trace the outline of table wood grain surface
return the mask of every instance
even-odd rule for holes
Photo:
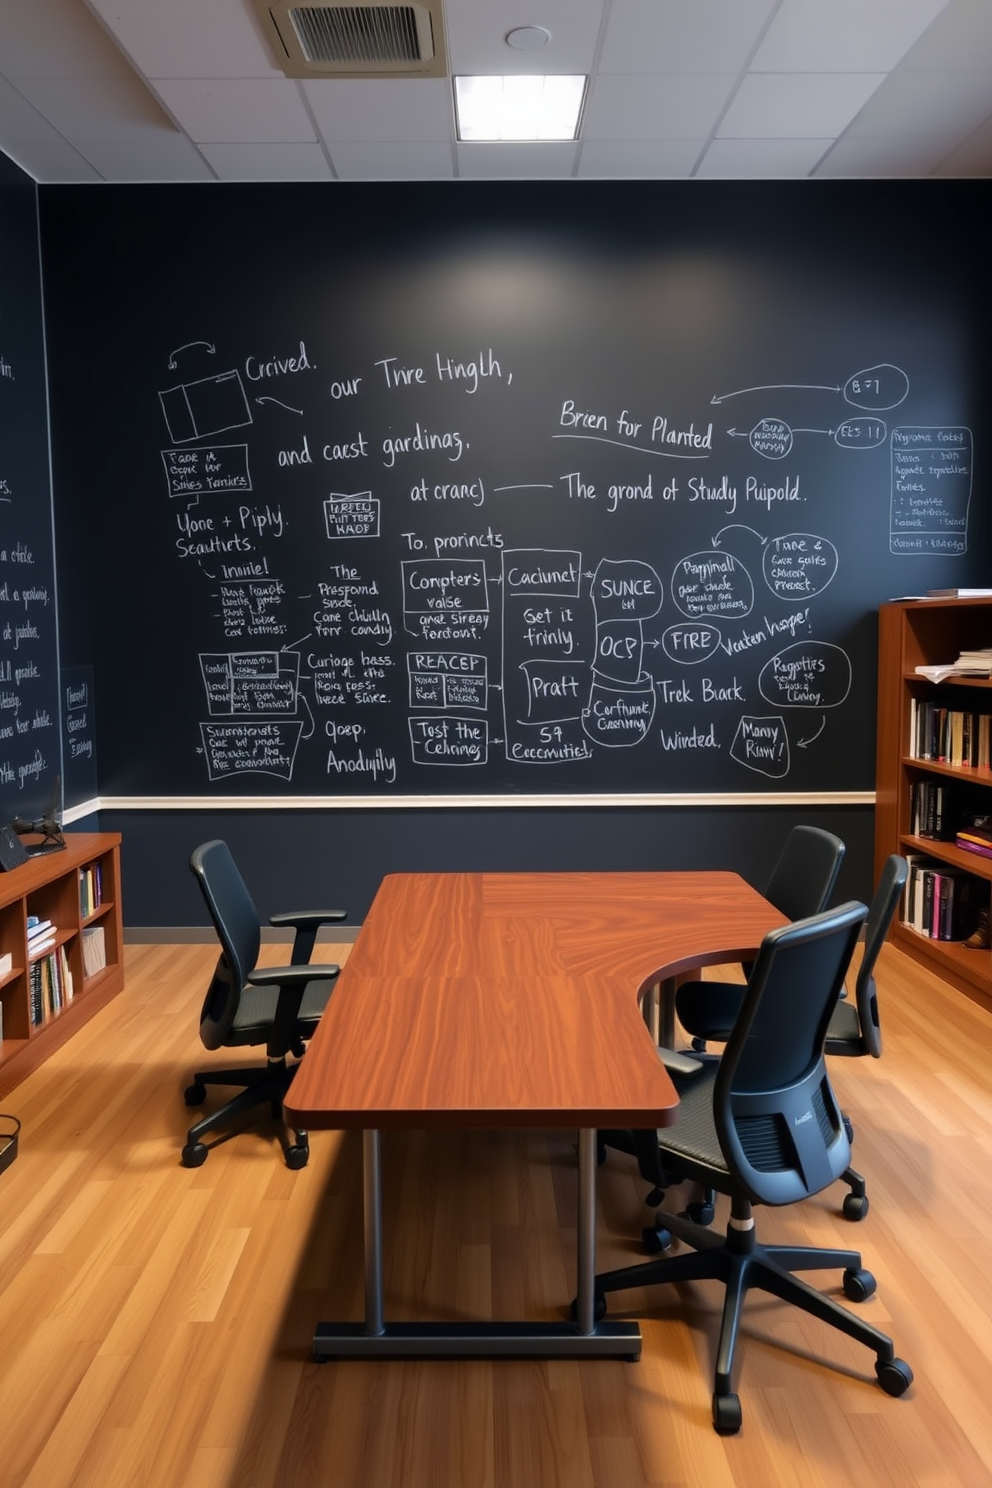
[[[306,1128],[659,1126],[675,1119],[677,1098],[638,1006],[641,995],[659,981],[702,966],[747,958],[784,918],[736,873],[687,871],[651,873],[435,873],[390,875],[384,879],[285,1103],[287,1120]]]

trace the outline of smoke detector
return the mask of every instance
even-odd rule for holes
[[[421,0],[412,4],[396,4],[381,0],[368,0],[363,4],[330,3],[298,4],[290,0],[255,0],[256,7],[273,45],[278,63],[286,75],[293,78],[422,76],[443,78],[447,73],[442,17],[442,0]]]

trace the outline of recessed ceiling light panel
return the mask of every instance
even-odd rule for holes
[[[458,140],[465,142],[521,141],[555,141],[574,140],[577,136],[587,78],[583,75],[457,76],[454,80]]]

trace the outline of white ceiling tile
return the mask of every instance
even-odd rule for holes
[[[949,153],[934,171],[935,176],[945,178],[968,177],[992,177],[992,120],[989,120],[956,149]]]
[[[326,141],[447,141],[453,138],[453,103],[449,79],[411,79],[363,80],[344,78],[305,82],[301,85],[321,135]]]
[[[86,79],[27,79],[20,85],[26,97],[64,137],[81,145],[97,140],[140,138],[162,130],[174,131],[174,127],[157,101],[144,85],[134,77],[101,80],[98,89],[93,89]]]
[[[314,129],[295,83],[290,80],[222,79],[160,79],[155,86],[166,106],[186,133],[196,142],[300,142],[314,140]]]
[[[11,159],[37,181],[47,183],[99,183],[102,178],[86,160],[68,143],[50,144],[35,142],[26,142],[8,151]]]
[[[469,179],[555,179],[571,177],[575,166],[577,146],[574,142],[561,143],[531,143],[457,144],[458,177]]]
[[[130,76],[132,69],[103,28],[79,0],[0,0],[0,70],[10,79],[66,77],[108,78]]]
[[[585,179],[684,179],[690,176],[704,144],[703,140],[607,141],[592,140],[582,143],[579,160],[578,177]]]
[[[911,137],[920,137],[940,131],[960,139],[979,127],[992,112],[992,73],[945,74],[897,72],[884,82],[852,123],[849,133],[855,135],[906,134]]]
[[[976,70],[987,72],[992,68],[992,7],[987,0],[950,0],[939,16],[900,64],[902,68],[967,71]]]
[[[735,81],[730,75],[669,75],[660,77],[607,75],[598,77],[592,86],[581,131],[584,139],[640,140],[645,139],[705,139],[715,126]]]
[[[221,181],[318,181],[335,179],[322,147],[317,143],[253,144],[237,143],[208,143],[201,146],[202,153]]]
[[[884,74],[748,74],[719,125],[720,138],[741,138],[834,137],[842,132],[884,79]]]
[[[862,138],[846,137],[838,142],[829,152],[815,174],[817,178],[896,178],[926,175],[939,164],[943,157],[943,146],[935,142],[904,139]]]
[[[697,179],[802,179],[809,175],[833,143],[833,139],[804,139],[718,139],[709,144],[696,172]]]
[[[405,180],[449,179],[455,176],[451,146],[447,144],[426,142],[398,143],[390,144],[364,143],[342,143],[333,147],[331,151],[332,162],[340,179]]]
[[[153,0],[86,0],[140,71],[148,78],[219,77],[283,77],[248,0]]]
[[[770,15],[775,11],[777,0],[615,0],[609,12],[600,64],[602,73],[736,72],[745,65]]]
[[[123,183],[213,181],[215,176],[198,152],[183,135],[173,132],[153,139],[130,143],[125,141],[95,142],[87,145],[83,151],[86,158],[106,181]]]
[[[14,86],[0,78],[0,136],[9,154],[15,144],[36,143],[53,144],[64,143],[57,130],[23,96]]]
[[[880,72],[892,69],[945,6],[948,0],[829,0],[783,0],[750,66],[755,71],[804,72]]]
[[[448,0],[446,11],[449,71],[453,74],[511,75],[537,73],[586,73],[592,68],[604,8],[602,0],[542,0],[538,6],[530,7],[517,0]],[[509,31],[520,26],[541,26],[552,34],[548,43],[538,52],[518,52],[504,41]]]

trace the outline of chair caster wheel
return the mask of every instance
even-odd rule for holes
[[[184,1100],[186,1105],[190,1107],[196,1107],[202,1105],[206,1098],[206,1086],[197,1080],[185,1089],[184,1094]]]
[[[594,1299],[593,1314],[594,1322],[599,1322],[605,1317],[607,1309],[606,1298],[603,1293],[594,1293]],[[573,1322],[577,1321],[577,1299],[573,1299],[570,1305],[569,1312],[570,1317]]]
[[[208,1149],[202,1142],[186,1143],[182,1150],[181,1159],[182,1165],[187,1168],[197,1168],[205,1162],[208,1153]]]
[[[714,1429],[721,1435],[737,1434],[742,1424],[742,1413],[739,1398],[735,1393],[715,1394],[712,1401],[712,1414]]]
[[[887,1394],[894,1397],[902,1395],[912,1383],[914,1378],[912,1369],[906,1362],[898,1358],[887,1361],[877,1361],[875,1368],[880,1385]]]
[[[715,1208],[713,1203],[704,1201],[693,1201],[687,1205],[683,1215],[691,1221],[705,1227],[712,1225],[715,1215]]]
[[[863,1220],[869,1211],[869,1201],[866,1195],[847,1194],[844,1199],[842,1207],[842,1214],[845,1219],[854,1222]]]
[[[300,1130],[294,1132],[296,1142],[285,1147],[285,1159],[287,1167],[293,1170],[300,1170],[308,1164],[309,1155],[308,1132]]]
[[[664,1252],[671,1248],[673,1241],[672,1233],[663,1226],[656,1227],[648,1226],[642,1229],[642,1239],[643,1247],[646,1253],[656,1255]]]
[[[868,1271],[863,1269],[859,1270],[847,1269],[843,1274],[843,1287],[844,1293],[848,1300],[855,1302],[863,1302],[875,1293],[877,1286],[874,1276]]]

